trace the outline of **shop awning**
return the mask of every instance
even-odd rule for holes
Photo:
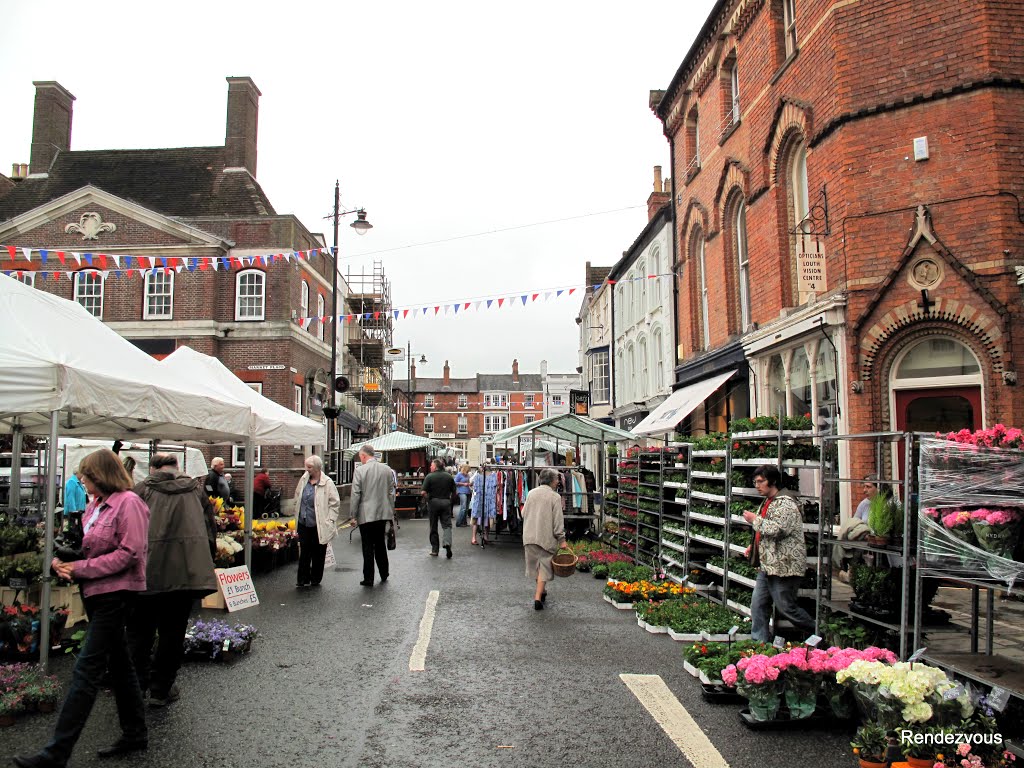
[[[631,431],[635,436],[648,436],[673,431],[676,425],[690,413],[736,372],[730,371],[676,390],[650,414]]]
[[[345,449],[344,456],[349,459],[356,454],[361,446],[366,445],[372,446],[376,452],[403,451],[432,447],[443,447],[445,443],[441,441],[400,431],[394,431],[377,437],[370,440],[354,444]]]

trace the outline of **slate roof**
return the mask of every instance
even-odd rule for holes
[[[443,378],[428,378],[416,377],[413,390],[418,393],[464,393],[468,394],[478,392],[475,378],[462,379],[452,378],[448,386],[443,385]],[[402,391],[406,391],[406,383],[404,379],[394,381],[393,386]]]
[[[592,289],[596,286],[600,286],[608,277],[612,270],[612,267],[588,267],[586,271],[586,288]]]
[[[542,376],[538,374],[519,374],[519,385],[513,385],[511,372],[507,374],[479,374],[474,378],[451,378],[449,385],[445,386],[442,378],[423,378],[417,377],[413,388],[416,392],[439,393],[471,393],[497,391],[519,392],[517,391],[536,392],[542,391]],[[393,382],[393,387],[405,392],[405,380]]]
[[[0,221],[5,221],[90,184],[117,196],[172,217],[222,216],[241,217],[276,215],[275,210],[257,182],[245,171],[224,172],[225,147],[189,147],[166,149],[72,151],[58,153],[46,178],[28,178],[21,181],[7,194],[0,198]]]

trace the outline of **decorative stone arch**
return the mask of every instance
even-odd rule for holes
[[[728,158],[724,164],[717,189],[715,201],[716,231],[722,231],[725,225],[725,210],[736,187],[747,201],[750,197],[749,184],[750,170],[739,161],[733,158]]]
[[[783,97],[776,111],[772,129],[769,134],[769,141],[766,147],[769,164],[769,178],[772,184],[777,183],[780,161],[783,151],[791,139],[793,131],[799,133],[806,143],[812,134],[812,115],[810,106],[798,101]]]
[[[683,218],[683,228],[680,234],[679,242],[682,246],[679,250],[678,263],[684,263],[688,260],[689,240],[695,228],[699,226],[704,234],[705,240],[709,239],[710,234],[709,217],[706,208],[695,199],[691,199]]]
[[[901,329],[892,335],[876,358],[878,385],[872,393],[875,414],[880,414],[879,426],[886,430],[892,422],[892,413],[890,401],[890,391],[892,384],[893,365],[908,348],[925,339],[938,337],[951,339],[967,347],[977,359],[981,368],[982,388],[989,387],[1002,363],[996,360],[981,338],[964,328],[942,320],[935,319],[908,329]],[[986,407],[986,422],[992,422],[994,414],[990,411],[997,402],[991,393],[983,399]]]
[[[993,374],[1001,375],[1007,358],[1006,339],[997,317],[986,307],[939,297],[935,299],[933,308],[927,312],[916,299],[893,307],[863,334],[859,347],[860,377],[863,382],[878,376],[876,370],[887,360],[891,362],[889,353],[895,339],[901,342],[904,337],[919,338],[918,329],[935,334],[953,336],[973,350],[984,366],[987,359],[989,369]],[[888,376],[888,370],[882,367],[882,377]]]

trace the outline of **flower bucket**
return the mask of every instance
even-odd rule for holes
[[[906,756],[905,760],[910,768],[933,768],[936,761],[936,757],[928,758],[922,758],[911,756]]]
[[[784,695],[791,719],[796,720],[805,719],[813,715],[817,707],[817,698],[819,683],[816,677],[801,676],[787,677]]]
[[[774,720],[777,716],[781,701],[781,692],[780,687],[775,681],[758,684],[745,683],[737,685],[737,691],[747,699],[750,714],[753,720],[761,722]]]

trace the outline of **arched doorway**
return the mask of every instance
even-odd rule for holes
[[[983,428],[982,371],[978,360],[967,346],[948,336],[932,336],[917,342],[901,353],[894,362],[889,379],[890,385],[892,425],[895,430],[930,433],[958,431],[965,428],[973,431]],[[904,454],[902,440],[896,452],[899,477],[904,477]]]
[[[982,389],[982,374],[980,364],[968,347],[952,338],[942,336],[926,338],[912,345],[895,360],[890,378],[893,426],[897,431],[946,432],[967,429],[975,430],[983,428]]]

